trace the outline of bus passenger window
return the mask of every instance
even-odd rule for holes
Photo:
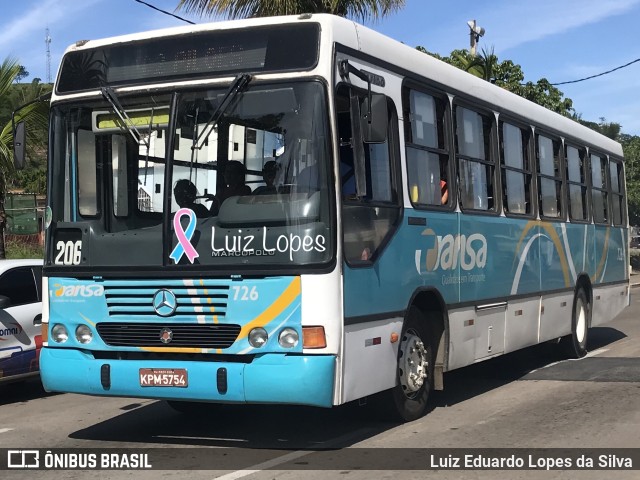
[[[618,226],[627,224],[624,206],[624,174],[621,162],[610,159],[610,180],[612,203],[612,220],[614,225]]]
[[[508,213],[517,214],[528,214],[532,212],[530,195],[531,191],[531,176],[530,165],[527,147],[529,135],[526,130],[504,122],[500,122],[500,148],[502,160],[502,175],[504,207]]]
[[[459,171],[461,204],[463,209],[486,210],[495,210],[494,175],[495,160],[491,156],[490,140],[492,121],[490,116],[481,114],[466,108],[457,105],[455,119],[456,145],[456,154],[458,161]]]
[[[588,220],[587,198],[587,183],[585,159],[585,153],[577,148],[570,146],[566,146],[567,172],[567,176],[569,191],[569,211],[571,220],[585,221]]]
[[[592,154],[591,157],[592,184],[592,200],[594,223],[608,224],[609,220],[608,203],[606,159],[598,155]]]
[[[449,204],[449,159],[448,144],[445,139],[445,116],[447,101],[443,98],[439,98],[410,89],[405,97],[405,118],[410,119],[406,124],[406,150],[409,193],[410,199],[414,206],[440,206]]]
[[[545,217],[558,218],[562,217],[562,174],[560,166],[560,142],[542,135],[536,135],[536,147],[538,162],[539,194],[540,202],[540,215]]]

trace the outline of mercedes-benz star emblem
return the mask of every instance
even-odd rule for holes
[[[153,297],[153,307],[155,311],[159,316],[166,317],[170,316],[174,314],[177,308],[177,300],[175,294],[171,291],[167,289],[161,289],[156,291]]]
[[[173,333],[171,329],[167,328],[163,328],[160,332],[160,341],[165,344],[167,344],[171,342],[173,338]]]

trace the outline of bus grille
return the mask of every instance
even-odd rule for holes
[[[226,314],[229,291],[229,286],[222,281],[212,280],[177,280],[166,279],[162,280],[133,281],[119,280],[104,280],[105,297],[110,318],[125,320],[157,320],[159,317],[153,307],[153,299],[156,292],[161,289],[168,289],[175,295],[177,303],[177,310],[169,317],[182,320],[218,320],[219,316],[223,319]]]
[[[111,322],[107,323],[98,323],[96,327],[101,338],[107,345],[114,346],[139,347],[188,347],[225,349],[231,346],[237,338],[241,329],[240,325],[218,324],[166,324],[160,323]],[[161,341],[162,333],[170,329],[172,336],[171,342],[165,343]]]

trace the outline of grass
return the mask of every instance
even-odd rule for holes
[[[26,242],[13,239],[7,239],[5,245],[6,257],[7,259],[44,258],[44,248],[37,243]]]

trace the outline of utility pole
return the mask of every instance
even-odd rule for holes
[[[470,53],[472,56],[476,56],[477,46],[479,40],[485,33],[485,29],[477,26],[476,19],[466,22],[470,29]]]
[[[51,58],[50,47],[51,39],[49,29],[47,26],[45,34],[46,57],[46,82],[50,84],[52,83],[51,74]]]

